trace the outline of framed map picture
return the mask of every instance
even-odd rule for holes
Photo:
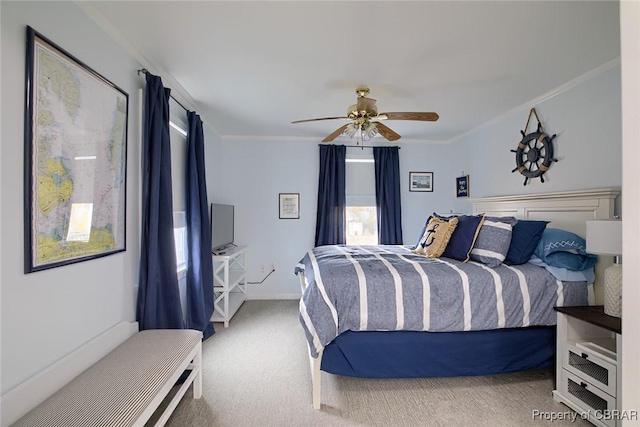
[[[25,143],[25,207],[25,273],[51,268],[113,254],[125,250],[126,204],[126,174],[128,94],[30,27],[27,27]]]

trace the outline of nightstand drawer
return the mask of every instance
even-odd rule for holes
[[[598,388],[586,382],[578,376],[572,374],[566,370],[562,368],[560,390],[563,396],[584,410],[579,412],[583,416],[596,424],[603,424],[608,426],[615,427],[616,423],[615,418],[611,419],[602,416],[616,409],[616,399]]]
[[[583,347],[579,347],[571,342],[565,342],[563,349],[563,358],[562,367],[571,373],[579,377],[583,381],[594,385],[611,396],[616,397],[616,366],[605,360],[595,352]]]

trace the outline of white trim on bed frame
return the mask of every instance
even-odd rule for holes
[[[620,194],[620,188],[604,188],[598,189],[562,192],[480,198],[469,200],[473,207],[473,214],[484,213],[491,216],[513,216],[519,219],[542,220],[550,221],[549,227],[565,229],[584,237],[586,228],[585,220],[596,219],[608,219],[613,217],[614,213],[615,200]],[[321,409],[321,372],[322,350],[316,359],[310,356],[313,408],[317,410]],[[604,270],[612,261],[600,260],[596,266],[596,282],[595,286],[596,303],[601,303],[603,296],[602,286],[599,286],[599,279],[602,275]],[[298,274],[303,294],[308,284],[303,274]]]

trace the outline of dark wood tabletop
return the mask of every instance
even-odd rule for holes
[[[600,305],[598,306],[583,306],[561,307],[555,307],[554,310],[578,319],[595,325],[616,333],[622,334],[621,325],[621,318],[610,316],[604,313],[604,306]]]

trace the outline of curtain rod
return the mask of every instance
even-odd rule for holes
[[[174,97],[171,94],[170,97],[172,99],[181,107],[187,112],[191,111],[185,107]],[[140,75],[140,73],[147,74],[148,72],[148,70],[144,68],[137,70],[137,74]]]
[[[350,148],[374,148],[377,146],[359,145],[344,145],[345,147]],[[317,144],[320,146],[328,145],[326,143],[324,144]],[[401,149],[401,147],[397,146],[398,149]]]

